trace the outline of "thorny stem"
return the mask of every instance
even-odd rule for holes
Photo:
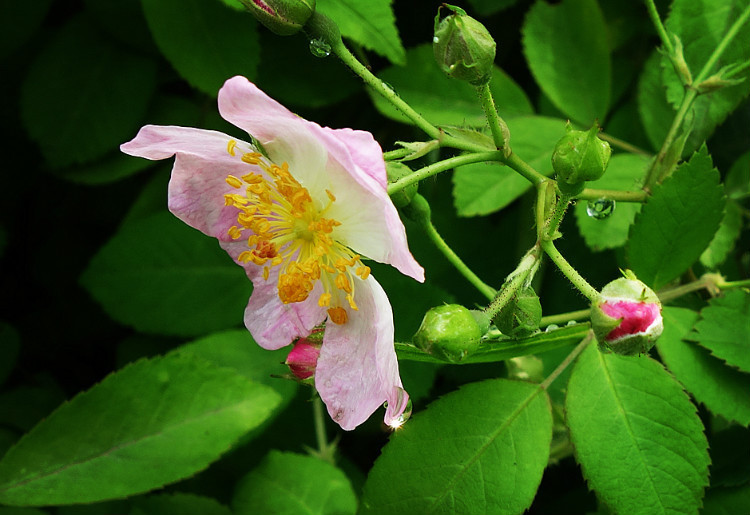
[[[484,311],[487,316],[492,319],[503,309],[527,280],[532,272],[536,270],[539,258],[539,249],[535,246],[527,253],[513,272],[509,275],[501,289]]]
[[[502,151],[485,151],[460,155],[437,162],[420,169],[388,185],[387,191],[390,196],[406,187],[419,181],[444,171],[452,169],[458,166],[480,162],[493,161],[497,161],[502,155]]]
[[[560,253],[555,247],[551,240],[542,240],[541,247],[562,272],[571,282],[574,286],[593,302],[598,296],[598,291],[591,286]]]
[[[507,126],[499,115],[490,89],[489,82],[484,85],[476,88],[491,131],[495,145],[499,149],[505,149],[509,155],[509,134]]]
[[[481,280],[460,258],[443,239],[437,231],[431,221],[428,221],[422,225],[425,231],[436,246],[458,271],[475,287],[491,301],[495,296],[496,291]]]
[[[514,152],[500,160],[505,164],[531,182],[533,185],[538,185],[550,179],[540,173],[519,157]]]
[[[711,72],[712,69],[723,53],[737,34],[742,26],[750,17],[750,6],[749,4],[735,21],[714,50],[694,81],[696,85],[706,79]]]

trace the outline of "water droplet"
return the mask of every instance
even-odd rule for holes
[[[397,429],[401,427],[408,421],[412,414],[413,408],[411,399],[409,399],[403,412],[399,416],[395,418],[388,424],[391,429]]]
[[[439,43],[439,37],[435,36],[433,38],[433,43],[435,44]]]
[[[324,58],[330,55],[331,51],[331,47],[328,43],[321,39],[312,39],[309,44],[309,48],[311,53],[316,57],[320,58]]]
[[[598,220],[605,219],[612,215],[615,210],[616,205],[614,200],[603,198],[599,198],[599,199],[588,201],[586,209],[588,216]]]
[[[571,320],[567,322],[566,326],[572,326],[577,324],[577,321],[573,320]]]
[[[551,324],[545,328],[545,332],[550,332],[559,329],[559,326],[555,324]]]

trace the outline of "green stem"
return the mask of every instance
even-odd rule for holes
[[[549,179],[547,177],[537,171],[514,153],[512,153],[502,160],[505,164],[524,177],[536,186]]]
[[[328,445],[325,428],[325,417],[322,400],[316,393],[313,397],[313,402],[314,426],[317,446],[318,450],[317,455],[335,466],[333,453],[334,445]]]
[[[613,146],[630,153],[651,157],[653,154],[632,144],[620,139],[603,132],[598,134],[599,138],[609,143]]]
[[[400,159],[409,155],[412,151],[406,148],[401,148],[388,151],[383,153],[384,160],[388,161]]]
[[[554,315],[542,317],[540,323],[540,327],[544,327],[553,324],[557,325],[564,324],[570,321],[584,320],[590,318],[590,309],[585,309]]]
[[[584,338],[570,353],[546,379],[539,385],[546,390],[573,361],[585,348],[589,344],[590,344],[594,336],[592,331],[588,331],[587,335]]]
[[[458,166],[480,162],[493,161],[498,161],[502,156],[502,151],[484,151],[468,154],[464,154],[446,159],[429,165],[406,176],[388,185],[388,194],[391,195],[411,185],[431,176],[454,168]]]
[[[644,189],[650,191],[656,183],[664,179],[668,170],[662,170],[662,177],[657,176],[657,170],[661,169],[660,165],[666,156],[669,149],[677,136],[686,115],[698,94],[694,88],[688,88],[657,156],[649,168],[644,183]],[[705,80],[720,57],[750,16],[750,5],[748,5],[727,32],[712,53],[693,83],[698,84]]]
[[[654,0],[646,0],[645,2],[648,13],[655,27],[664,47],[668,54],[673,54],[674,50],[672,43],[661,20],[655,5]]]
[[[347,66],[355,73],[369,86],[395,107],[425,133],[433,139],[439,140],[441,145],[469,151],[487,151],[485,147],[451,137],[445,134],[437,127],[433,125],[418,113],[400,97],[396,93],[393,89],[377,77],[352,54],[340,39],[332,43],[332,50],[341,60]]]
[[[596,200],[602,198],[613,200],[619,202],[628,202],[641,203],[646,202],[648,195],[647,193],[641,190],[635,191],[622,191],[601,189],[585,188],[582,192],[575,196],[576,199],[585,200]]]
[[[508,145],[509,134],[507,126],[498,113],[496,107],[488,81],[485,85],[477,87],[477,91],[491,131],[495,145],[499,149],[506,149]]]
[[[749,4],[735,21],[714,50],[694,81],[694,84],[698,84],[707,78],[712,69],[723,53],[737,34],[742,26],[750,17],[750,6]]]
[[[545,252],[577,289],[593,302],[599,295],[598,291],[591,286],[565,259],[555,247],[551,240],[546,240],[541,242],[542,248]]]
[[[423,228],[435,245],[458,271],[475,287],[491,301],[495,296],[496,291],[481,280],[460,258],[446,243],[437,231],[431,221],[423,224]]]
[[[547,221],[543,236],[546,239],[555,239],[554,235],[558,229],[564,217],[572,196],[562,192],[558,197],[552,214]]]
[[[750,287],[750,279],[744,279],[746,280],[730,281],[723,281],[715,285],[721,290],[737,288],[746,288]]]
[[[513,272],[508,277],[500,290],[489,305],[484,311],[487,316],[492,319],[507,305],[521,287],[538,264],[539,256],[538,247],[534,247],[527,253]]]

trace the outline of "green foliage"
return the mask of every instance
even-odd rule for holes
[[[694,332],[689,335],[688,339],[696,341],[702,346],[710,350],[713,355],[725,361],[731,366],[739,368],[742,372],[750,372],[750,294],[741,290],[727,292],[725,296],[712,299],[707,307],[701,310],[701,320],[695,325]]]
[[[28,41],[41,24],[50,7],[51,0],[42,0],[34,2],[4,2],[0,8],[0,59],[4,59]]]
[[[750,375],[733,369],[696,344],[685,340],[698,318],[698,314],[688,308],[665,307],[664,311],[665,329],[657,344],[659,354],[666,366],[694,397],[713,413],[746,426],[750,425]]]
[[[743,227],[743,219],[742,208],[738,202],[728,198],[726,205],[724,216],[718,229],[713,239],[707,248],[703,252],[700,257],[700,262],[708,268],[715,269],[724,262],[735,245],[739,237]]]
[[[112,44],[102,37],[96,29],[87,24],[85,18],[80,16],[71,20],[54,35],[33,61],[22,88],[21,113],[26,128],[39,147],[49,167],[60,168],[93,161],[114,150],[137,130],[156,86],[156,65],[154,61]],[[75,60],[69,60],[69,56],[76,56]]]
[[[38,425],[7,453],[0,463],[0,503],[23,506],[83,503],[118,498],[147,491],[194,474],[219,457],[241,436],[264,421],[279,402],[279,396],[267,387],[249,381],[237,373],[193,358],[177,356],[137,362],[111,375],[99,384],[65,404]]]
[[[337,23],[342,35],[369,49],[387,58],[394,64],[403,65],[406,61],[406,54],[395,25],[395,20],[391,5],[391,0],[317,0],[317,11],[328,16]]]
[[[629,241],[626,250],[630,267],[642,281],[657,290],[676,278],[698,259],[714,237],[723,216],[725,201],[719,177],[704,146],[686,162],[679,166],[672,176],[654,190],[653,195],[641,210],[631,228]]]
[[[141,0],[148,25],[159,48],[178,73],[194,87],[211,96],[215,96],[224,81],[235,75],[242,75],[251,79],[255,77],[260,57],[256,26],[250,14],[230,9],[215,0]]]
[[[530,505],[547,461],[551,436],[551,413],[547,396],[537,385],[505,380],[489,380],[467,385],[433,403],[394,435],[375,464],[364,487],[361,512],[388,515],[420,513],[495,513],[502,514],[521,513]]]
[[[701,512],[702,515],[734,515],[736,514],[750,512],[750,485],[725,488],[713,488],[708,491],[705,501],[704,508]]]
[[[454,189],[454,203],[459,216],[470,216],[485,215],[504,208],[532,187],[529,182],[509,168],[496,163],[480,163],[458,167],[453,175]],[[551,157],[554,144],[564,133],[564,121],[557,119],[535,116],[512,118],[507,123],[512,135],[511,146],[514,152],[525,156],[525,160],[543,174],[548,175],[552,173]]]
[[[697,2],[690,0],[674,0],[665,23],[667,29],[681,39],[684,49],[685,61],[690,68],[695,79],[719,43],[744,8],[750,4],[747,0],[704,0]],[[734,78],[744,80],[739,84],[727,87],[699,97],[693,108],[695,128],[690,137],[686,146],[686,151],[697,149],[705,139],[709,137],[715,129],[750,93],[750,69],[746,69]],[[737,63],[747,62],[750,57],[750,30],[741,30],[726,49],[718,63],[710,70],[712,74],[718,72],[722,66]],[[676,110],[683,98],[684,88],[673,67],[662,56],[662,83],[666,88],[666,95],[668,100]]]
[[[595,345],[590,345],[579,357],[569,380],[565,404],[566,419],[577,460],[590,486],[613,512],[636,515],[658,513],[698,513],[704,488],[708,483],[708,466],[710,462],[703,427],[694,407],[679,385],[659,364],[647,357],[628,357],[601,353]]]
[[[606,23],[596,0],[565,0],[559,4],[551,5],[542,0],[538,0],[528,13],[522,30],[524,51],[528,64],[538,84],[556,107],[573,120],[589,127],[597,119],[603,119],[609,109],[612,74]],[[587,91],[584,96],[580,91]]]
[[[344,473],[332,465],[318,458],[296,454],[271,451],[260,464],[237,483],[232,500],[233,514],[246,515],[264,513],[280,515],[294,515],[302,512],[312,515],[353,515],[357,509],[357,499],[349,481]]]
[[[167,213],[158,213],[123,226],[94,257],[81,278],[82,284],[115,320],[146,332],[169,335],[195,336],[236,326],[241,322],[243,309],[251,290],[251,284],[245,279],[242,269],[232,262],[213,240],[186,226]]]
[[[221,504],[217,501],[213,499],[192,494],[180,493],[167,494],[147,496],[136,501],[129,515],[231,515],[229,508]]]
[[[597,219],[587,214],[587,202],[581,201],[575,205],[575,214],[579,230],[586,243],[592,250],[596,251],[624,246],[628,239],[628,233],[636,215],[641,209],[640,204],[623,202],[617,203],[614,213],[605,219]],[[603,177],[599,180],[587,183],[588,188],[630,191],[637,190],[643,177],[648,161],[645,157],[633,154],[619,154],[613,156]]]
[[[477,100],[477,94],[474,87],[464,82],[451,79],[445,76],[435,62],[431,45],[421,45],[407,50],[407,67],[392,66],[379,73],[379,77],[393,88],[396,93],[430,121],[438,125],[447,125],[481,127],[486,123],[485,116]],[[496,67],[490,85],[498,110],[502,116],[509,118],[534,113],[525,92],[506,74]],[[396,120],[409,123],[409,119],[378,94],[371,93],[372,99],[377,109],[384,115]]]

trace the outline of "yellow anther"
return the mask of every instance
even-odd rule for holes
[[[324,293],[319,297],[318,304],[321,307],[329,306],[332,296],[330,293]]]
[[[335,202],[336,201],[336,197],[334,195],[330,190],[326,189],[325,191],[331,202]]]
[[[230,155],[235,156],[235,148],[237,144],[236,140],[230,140],[227,145],[227,151]]]
[[[242,187],[242,181],[238,178],[234,176],[230,175],[226,178],[227,185],[228,184],[234,188],[238,189]]]
[[[242,161],[247,163],[250,164],[256,165],[260,163],[260,160],[261,154],[254,152],[250,153],[244,153],[241,158]]]
[[[228,231],[228,235],[233,239],[239,239],[242,235],[242,231],[236,226],[232,226]]]
[[[346,313],[345,309],[339,306],[339,307],[330,308],[327,310],[330,320],[338,325],[342,325],[346,323],[348,319],[347,313]]]
[[[342,290],[348,293],[352,292],[351,284],[346,276],[342,273],[337,275],[335,280],[335,284],[337,288]]]
[[[358,308],[356,304],[352,295],[350,294],[346,296],[346,298],[351,308],[356,311],[358,310]]]
[[[263,270],[263,276],[264,280],[268,280],[270,274],[270,270],[268,266],[265,266]]]
[[[239,255],[237,259],[242,262],[246,262],[250,261],[251,252],[249,251],[244,251],[239,254]]]

